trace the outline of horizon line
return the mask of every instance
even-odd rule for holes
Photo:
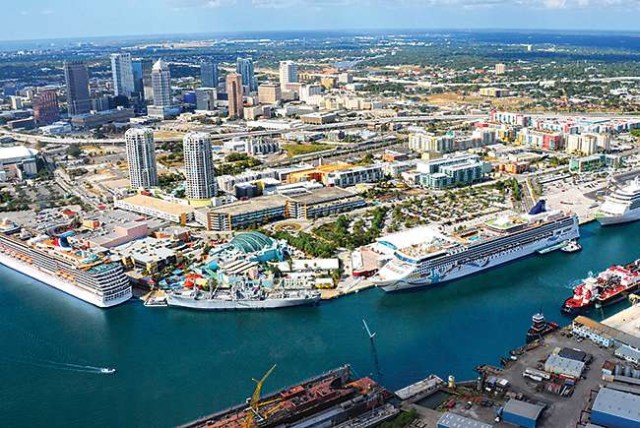
[[[640,35],[640,30],[634,29],[579,29],[559,28],[555,29],[547,28],[518,28],[496,27],[433,27],[429,28],[411,27],[404,28],[372,28],[350,29],[290,29],[223,31],[211,32],[190,32],[134,34],[110,35],[68,36],[68,37],[4,39],[0,40],[0,44],[5,44],[25,42],[66,41],[110,39],[136,39],[170,37],[194,37],[249,34],[253,35],[260,34],[297,33],[336,33],[340,34],[379,33],[400,32],[404,31],[433,33],[438,32],[451,32],[455,33],[474,32],[516,33],[529,34],[544,33],[567,34],[595,34]]]

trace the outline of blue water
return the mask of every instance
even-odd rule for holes
[[[374,289],[311,308],[300,308],[271,312],[239,313],[206,313],[167,308],[147,308],[135,301],[106,311],[95,308],[5,268],[0,269],[0,426],[23,427],[41,426],[58,427],[111,426],[125,427],[172,426],[245,400],[253,391],[252,377],[259,377],[274,363],[278,365],[264,388],[270,391],[345,363],[351,363],[359,376],[376,372],[362,318],[375,331],[382,383],[393,390],[433,373],[443,376],[454,373],[459,379],[474,378],[473,366],[482,363],[496,363],[501,355],[522,344],[532,314],[542,308],[548,318],[568,323],[558,312],[562,301],[570,294],[572,286],[590,270],[596,271],[640,257],[637,241],[639,224],[604,229],[593,223],[583,228],[583,252],[574,254],[555,253],[533,257],[431,290],[388,295]],[[57,368],[61,363],[118,368],[115,376]],[[620,307],[593,314],[596,320]]]

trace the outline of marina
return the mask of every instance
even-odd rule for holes
[[[82,426],[92,423],[130,427],[143,425],[175,426],[243,401],[254,389],[249,377],[261,375],[277,362],[279,368],[271,375],[265,394],[349,362],[360,377],[376,373],[369,339],[362,322],[364,318],[374,333],[382,378],[373,379],[390,389],[398,389],[434,373],[444,379],[451,373],[461,379],[475,378],[473,366],[497,361],[500,356],[522,344],[533,314],[540,310],[563,327],[571,320],[553,315],[588,267],[596,272],[637,256],[637,247],[627,236],[640,233],[640,223],[604,229],[594,222],[581,228],[582,252],[569,256],[556,251],[543,257],[530,257],[432,290],[388,295],[374,288],[318,306],[294,308],[281,311],[217,312],[163,310],[145,307],[136,299],[104,312],[48,287],[33,287],[33,280],[1,267],[6,283],[0,290],[0,298],[6,304],[0,320],[7,327],[0,332],[1,341],[10,345],[3,351],[6,356],[26,353],[43,360],[95,360],[96,356],[118,370],[114,376],[90,376],[29,366],[0,363],[0,376],[15,387],[10,391],[0,391],[0,413],[5,424],[12,425]],[[623,302],[597,310],[592,316],[597,320],[617,312],[629,303]],[[75,414],[75,423],[56,422],[49,417],[58,410]],[[28,395],[42,404],[28,412],[23,397]],[[134,402],[124,397],[125,390],[139,398]],[[41,386],[35,390],[28,385],[33,380]],[[501,311],[488,311],[487,307],[499,307]],[[108,411],[116,406],[123,412]],[[194,366],[200,375],[193,376]],[[83,399],[90,394],[94,400]]]

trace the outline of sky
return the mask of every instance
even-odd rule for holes
[[[640,0],[21,0],[2,2],[3,23],[0,27],[0,41],[12,40],[102,36],[170,34],[284,30],[404,29],[523,29],[640,31],[637,18],[640,7]]]

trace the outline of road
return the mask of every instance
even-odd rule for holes
[[[242,138],[279,135],[290,132],[301,131],[321,131],[363,126],[373,123],[375,124],[417,122],[444,120],[448,121],[463,120],[472,120],[486,118],[487,115],[436,115],[414,116],[373,119],[360,119],[321,125],[305,125],[297,128],[277,130],[246,131],[220,134],[210,134],[213,141],[233,139],[237,137]],[[0,133],[21,142],[35,145],[39,142],[48,144],[67,145],[73,144],[102,146],[107,145],[124,145],[124,137],[110,139],[55,137],[27,134],[8,130],[0,127]],[[156,142],[181,142],[183,137],[165,137],[163,138],[156,138]]]

